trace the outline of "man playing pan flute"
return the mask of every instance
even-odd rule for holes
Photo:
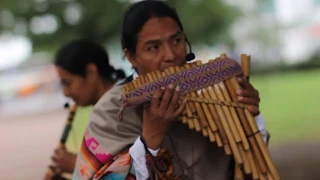
[[[186,105],[185,101],[176,109],[180,95],[179,86],[173,86],[163,87],[156,92],[148,106],[130,107],[124,109],[122,120],[117,117],[122,105],[120,99],[123,85],[119,85],[107,92],[94,107],[85,133],[81,150],[78,156],[73,178],[74,180],[85,179],[136,179],[141,180],[158,178],[167,166],[174,167],[174,171],[168,179],[221,180],[234,179],[233,157],[225,155],[224,148],[218,148],[216,144],[210,142],[199,133],[189,129],[175,120],[183,111]],[[160,1],[142,1],[132,5],[125,14],[122,26],[122,47],[127,58],[138,73],[128,78],[127,83],[136,77],[156,70],[162,70],[171,66],[177,66],[184,65],[188,60],[192,59],[192,55],[187,55],[187,46],[188,42],[181,23],[174,9]],[[239,82],[244,89],[238,93],[239,102],[249,105],[248,109],[255,117],[261,133],[265,135],[264,121],[259,111],[259,93],[245,80],[239,79]],[[168,152],[174,153],[172,161]]]

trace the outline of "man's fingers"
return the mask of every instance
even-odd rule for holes
[[[181,114],[184,110],[185,109],[187,100],[185,99],[184,99],[177,110],[174,112],[174,119],[176,119],[180,114],[181,116]]]
[[[250,106],[249,105],[248,110],[253,116],[256,116],[260,114],[259,108],[255,106]]]
[[[171,83],[166,89],[163,96],[162,97],[160,104],[159,109],[161,112],[166,111],[168,108],[168,106],[171,100],[173,90],[173,86]]]
[[[259,101],[257,99],[253,98],[246,97],[240,96],[238,96],[238,98],[239,102],[245,104],[250,105],[259,106]]]
[[[178,86],[176,86],[175,90],[173,91],[175,91],[170,103],[168,109],[169,112],[174,112],[179,101],[180,97],[180,87]]]
[[[258,99],[259,97],[259,95],[256,90],[252,91],[252,90],[241,89],[243,90],[238,90],[236,91],[237,95],[244,97],[254,98]]]
[[[153,94],[152,99],[150,104],[150,108],[158,108],[159,105],[161,101],[160,102],[160,98],[163,96],[164,90],[164,88],[162,88],[158,90]]]
[[[237,80],[241,87],[245,89],[255,89],[253,87],[246,79],[238,77]]]

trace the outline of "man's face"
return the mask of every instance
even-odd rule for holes
[[[145,74],[157,70],[163,70],[171,66],[180,66],[186,63],[186,41],[185,36],[178,25],[174,19],[167,17],[155,17],[149,19],[144,25],[138,35],[138,40],[136,48],[136,54],[127,56],[130,62],[134,67],[138,69],[139,74]]]

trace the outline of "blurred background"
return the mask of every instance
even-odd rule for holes
[[[320,162],[320,137],[318,133],[320,129],[320,114],[318,102],[320,97],[320,0],[175,0],[166,0],[177,8],[186,33],[192,45],[197,60],[206,61],[223,53],[238,60],[243,53],[251,55],[252,84],[259,90],[261,98],[261,111],[267,123],[267,128],[271,135],[269,147],[283,179],[320,179],[318,169]],[[124,59],[120,44],[120,26],[124,11],[134,0],[0,0],[0,161],[0,179],[12,180],[25,179],[30,180],[41,179],[45,173],[54,149],[57,145],[69,112],[63,108],[63,104],[69,100],[63,96],[57,75],[52,64],[54,55],[58,48],[70,40],[86,37],[99,42],[108,50],[113,67],[124,69],[128,76],[132,73],[130,64]],[[67,142],[68,148],[75,152],[79,149],[82,135],[90,114],[91,107],[78,109],[70,137]]]

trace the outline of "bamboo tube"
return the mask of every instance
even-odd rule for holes
[[[241,54],[241,64],[242,70],[244,74],[244,76],[248,82],[250,79],[250,69],[251,61],[250,63],[251,59],[249,55],[248,57],[246,54]],[[252,175],[254,179],[259,176],[254,162],[253,159],[251,152],[249,152],[248,155],[251,166],[251,167],[253,170],[253,171]],[[231,83],[230,86],[231,87],[232,87]],[[235,96],[236,98],[236,95]]]
[[[208,127],[208,123],[206,119],[206,116],[208,112],[205,111],[203,112],[200,106],[200,103],[194,102],[196,103],[194,103],[200,119],[200,125],[202,130],[203,136],[207,137],[209,136],[210,141],[213,142],[215,141],[215,138],[212,132],[209,131],[211,131]],[[196,97],[196,95],[193,91],[191,94],[192,97]],[[191,67],[186,65],[185,67],[186,67],[187,69]]]
[[[260,179],[262,175],[260,170],[259,167],[258,163],[256,161],[257,166],[255,167],[257,167],[257,171],[258,175],[257,179],[260,180]]]
[[[214,106],[212,104],[208,104],[209,109],[212,115],[214,121],[217,127],[218,131],[213,133],[216,135],[217,143],[218,147],[222,147],[223,145],[225,146],[225,150],[227,155],[231,155],[231,151],[229,146],[228,143],[229,142],[225,131],[220,121],[217,113]],[[210,99],[210,96],[206,89],[205,88],[201,90],[205,98],[206,99]]]
[[[186,105],[187,105],[186,108],[190,110],[187,110],[188,116],[188,124],[193,124],[195,128],[196,131],[199,132],[201,131],[201,127],[198,119],[193,116],[194,113],[196,113],[196,110],[193,102],[188,101]],[[183,67],[175,66],[174,68],[175,72],[183,71],[184,69]],[[189,97],[188,93],[186,96],[187,97]]]
[[[238,130],[241,129],[242,131],[242,127],[239,121],[238,117],[234,108],[233,107],[229,107],[230,112],[226,106],[225,109],[225,114],[227,115],[227,119],[229,124],[232,128],[232,126],[237,129],[232,129],[232,131]],[[241,143],[244,143],[243,141],[239,141],[237,144],[239,150],[242,158],[243,160],[244,169],[247,175],[251,173],[251,170],[248,158]],[[227,90],[224,85],[223,82],[222,82],[217,85],[215,85],[216,88],[220,87],[221,93],[219,91],[215,91],[218,92],[218,99],[220,94],[220,101],[231,101],[228,93]],[[243,136],[240,140],[245,139],[245,142],[246,142],[245,136],[243,131]],[[233,133],[236,138],[237,135],[234,131]],[[248,143],[247,141],[247,146],[249,147]]]
[[[217,144],[218,147],[223,147],[223,144],[219,135],[218,132],[214,132],[215,137]]]
[[[263,175],[267,173],[267,169],[266,164],[267,163],[270,169],[274,169],[272,170],[276,178],[278,173],[277,173],[273,164],[270,158],[268,158],[268,151],[262,139],[262,137],[259,132],[258,128],[254,119],[250,112],[246,109],[243,109],[244,112],[251,128],[251,132],[246,132],[253,149],[253,151],[256,156],[258,162],[259,168]],[[235,79],[236,78],[232,78],[230,82],[235,90],[240,90],[240,86]],[[265,158],[266,162],[264,160]],[[236,102],[238,101],[237,99]]]
[[[269,171],[267,174],[267,180],[274,180],[273,177]]]
[[[251,138],[249,136],[249,141],[251,141],[251,143],[254,149],[254,151],[257,155],[259,164],[260,168],[264,171],[261,172],[265,172],[266,170],[264,162],[263,164],[263,159],[261,159],[261,155],[257,147],[257,143]],[[247,133],[246,133],[247,135],[252,133],[251,129],[250,131],[249,123],[246,122],[245,116],[242,109],[238,108],[237,107],[237,111],[243,126]],[[226,83],[230,93],[234,102],[238,102],[236,94],[231,92],[235,92],[235,91],[232,86],[231,80],[228,80]],[[252,171],[252,175],[255,177],[257,177],[257,171],[255,165],[252,161],[252,156],[250,152],[249,153],[247,152],[248,157]],[[250,73],[250,72],[248,69],[248,63],[244,63],[245,60],[243,59],[244,55],[242,55],[242,68],[248,78]],[[233,80],[234,83],[234,78],[232,78]]]
[[[247,155],[250,165],[250,167],[252,171],[252,175],[253,179],[258,179],[259,177],[259,176],[256,164],[255,162],[251,151],[247,151],[247,153],[246,151]]]
[[[217,127],[215,121],[214,123],[214,119],[211,113],[207,104],[205,103],[201,103],[201,105],[204,111],[208,122],[210,127],[213,132],[217,131]],[[202,91],[200,90],[198,90],[197,93],[197,95],[199,98],[203,98],[204,96]],[[197,62],[191,65],[193,67],[198,65],[202,65],[201,61],[197,61]]]
[[[235,108],[233,107],[229,107],[229,109],[235,124],[235,126],[238,132],[242,143],[245,150],[249,150],[250,149],[249,144],[246,137],[240,121],[237,113]],[[230,102],[232,101],[229,95],[229,92],[233,92],[229,90],[228,89],[223,83],[219,83],[219,85],[223,93],[225,100],[225,101]],[[228,81],[227,79],[226,83]]]
[[[271,158],[271,156],[268,150],[266,145],[263,141],[262,137],[258,130],[258,128],[255,121],[253,117],[247,109],[244,110],[244,111],[250,126],[252,128],[253,132],[251,132],[258,144],[258,147],[252,147],[254,148],[260,148],[255,150],[254,151],[256,155],[257,153],[256,158],[257,158],[260,170],[263,175],[266,175],[267,171],[267,169],[266,165],[267,165],[270,171],[273,178],[277,180],[281,179],[280,178],[280,177]],[[235,79],[234,77],[232,80],[231,78],[231,82],[235,90],[240,90],[241,88]],[[264,158],[262,160],[262,156],[260,156],[260,154],[259,149],[260,149],[262,154]],[[263,161],[264,159],[265,161],[265,162]]]
[[[248,122],[246,119],[246,116],[243,109],[239,108],[236,108],[238,114],[243,128],[245,131],[247,136],[253,133]],[[262,155],[260,151],[259,150],[258,145],[254,138],[251,135],[248,139],[253,149],[253,152],[255,152],[255,154],[258,154],[258,157],[262,157]],[[253,158],[251,152],[247,153],[252,171],[252,174],[255,178],[257,175],[257,171],[255,165],[252,160],[253,160]],[[227,81],[226,83],[230,92],[235,92],[235,91],[232,86],[231,81]],[[237,97],[237,95],[231,93],[232,100],[235,102],[238,102]],[[260,166],[261,167],[265,166],[262,161],[264,161],[263,160],[259,158]]]
[[[258,174],[257,169],[253,160],[253,157],[250,150],[249,144],[246,137],[245,136],[243,128],[240,124],[237,125],[237,126],[240,133],[243,145],[246,152],[247,159],[245,159],[245,161],[248,160],[248,162],[246,163],[244,163],[244,169],[246,174],[250,174],[250,172],[251,172],[254,179],[256,179],[258,178]],[[251,60],[247,61],[249,59],[245,59],[243,58],[247,56],[244,54],[242,54],[241,57],[241,66],[244,73],[247,78],[248,79],[249,79],[250,73],[250,61]],[[230,81],[231,80],[226,80],[226,86],[229,93],[233,99],[233,100],[237,98],[237,96],[232,88]],[[236,166],[235,169],[235,174],[237,177],[241,177],[242,172],[240,168],[242,168],[240,166]],[[237,116],[234,117],[237,119],[236,123],[241,123],[240,122],[239,119],[236,118]],[[225,56],[227,55],[223,54],[219,57],[227,57]],[[228,97],[227,101],[231,101],[230,97],[229,99]],[[235,112],[236,108],[230,108],[234,110]],[[242,119],[240,118],[244,119],[244,116],[238,118]],[[236,115],[240,115],[242,114],[238,114]]]
[[[218,147],[222,147],[224,143],[224,149],[227,155],[231,155],[232,153],[232,152],[228,143],[229,142],[225,131],[220,121],[219,122],[219,117],[213,105],[211,104],[209,104],[201,103],[204,104],[203,108],[206,109],[206,114],[208,114],[208,119],[210,126],[211,124],[212,129],[219,129],[219,132],[214,132],[216,139],[220,139],[220,136],[222,136],[222,142],[218,141],[217,143]],[[198,97],[202,98],[205,97],[206,99],[210,99],[210,96],[205,87],[204,89],[203,87],[202,91],[198,91]],[[191,66],[202,65],[201,61],[196,61],[198,62],[191,63]]]
[[[233,154],[235,158],[236,163],[240,164],[241,165],[243,164],[243,160],[241,157],[240,153],[236,144],[235,140],[228,123],[227,124],[227,119],[223,111],[221,106],[217,105],[215,105],[215,109],[217,110],[219,118],[224,130],[225,130],[229,143],[230,146]],[[220,90],[217,88],[216,87],[214,92],[211,87],[211,86],[208,87],[210,98],[214,100],[218,100],[218,98],[216,94],[216,91]]]
[[[230,145],[228,144],[226,144],[223,146],[225,151],[226,155],[232,155],[232,151]]]
[[[246,109],[244,114],[243,112],[244,110],[240,108],[237,108],[237,111],[239,115],[240,119],[247,136],[252,134],[252,131],[257,132],[259,128],[255,127],[252,129],[251,130],[250,125],[251,127],[255,125],[255,120],[247,121],[246,118],[250,113]],[[249,140],[254,149],[254,153],[257,154],[258,162],[259,165],[262,172],[265,174],[267,170],[266,168],[266,164],[264,162],[262,158],[262,154],[259,151],[258,145],[257,142],[255,142],[253,138],[249,137]],[[227,81],[227,86],[229,83],[228,90],[229,88],[229,92],[235,92],[235,90],[234,86],[236,86],[238,85],[240,89],[240,87],[235,78],[231,78],[233,79]],[[233,93],[231,93],[232,99],[234,102],[238,102],[237,96]],[[223,55],[221,55],[221,57],[226,57]],[[250,72],[246,70],[245,70],[243,71]],[[245,68],[247,67],[242,67]]]
[[[244,54],[242,54],[241,57],[241,66],[245,75],[247,79],[249,79],[250,71],[250,58],[249,58]],[[251,152],[250,153],[248,144],[244,143],[243,144],[244,146],[247,151],[247,154],[250,166],[252,170],[252,174],[255,179],[258,176],[257,172],[257,168],[255,167],[255,163],[253,163],[253,158]],[[232,87],[229,79],[226,82],[227,88],[229,91],[229,92],[233,98],[234,101],[237,101],[237,95],[233,92],[235,92]],[[240,119],[242,119],[242,123],[244,120],[245,122],[243,113],[239,113]],[[246,126],[247,132],[249,128],[247,123],[245,123],[244,124]],[[227,55],[223,54],[219,57],[225,58],[226,56]],[[237,169],[236,168],[235,172],[239,173],[239,170]],[[236,110],[239,112],[239,109]],[[249,173],[247,172],[246,172],[247,174]]]
[[[208,123],[209,123],[209,127],[204,127],[208,133],[209,138],[211,142],[215,142],[216,140],[214,133],[215,131],[216,133],[217,129],[216,125],[213,120],[213,117],[212,117],[208,107],[206,103],[200,103],[203,110],[205,114],[205,117]],[[203,96],[201,90],[198,90],[196,94],[198,98],[203,98]],[[196,66],[196,63],[189,64],[191,65],[191,67],[192,67]],[[187,69],[190,68],[190,66],[186,65]]]
[[[235,125],[231,114],[228,108],[229,107],[223,106],[222,105],[222,109],[225,114],[226,118],[227,121],[229,125],[236,142],[241,142],[241,139],[236,127],[236,125]],[[222,90],[220,89],[219,85],[215,84],[214,87],[214,89],[218,98],[219,101],[225,101],[224,97],[223,96]]]
[[[251,60],[250,56],[248,56],[245,54],[241,54],[241,67],[243,67],[244,76],[247,80],[248,82],[250,78],[250,70]]]
[[[202,131],[202,133],[204,137],[208,137],[209,136],[208,129],[204,127],[201,125]],[[201,123],[200,122],[200,124],[201,124]]]
[[[239,164],[235,164],[235,171],[234,180],[244,180],[244,176],[241,170],[241,168]]]
[[[208,122],[207,122],[205,114],[202,109],[200,103],[196,102],[194,102],[195,107],[200,120],[200,123],[203,128],[209,127],[208,126]],[[197,97],[195,93],[196,92],[191,92],[190,95],[191,93],[191,97]],[[185,66],[188,70],[190,67],[190,65],[186,64]]]
[[[182,116],[182,123],[187,124],[189,125],[187,126],[191,129],[195,129],[195,125],[193,121],[191,120],[193,119],[189,120],[189,118],[193,118],[192,115],[192,113],[188,103],[186,105],[186,112],[187,116]],[[170,74],[175,73],[176,71],[175,67],[169,67],[167,74],[167,75]],[[181,101],[180,102],[181,104]]]

